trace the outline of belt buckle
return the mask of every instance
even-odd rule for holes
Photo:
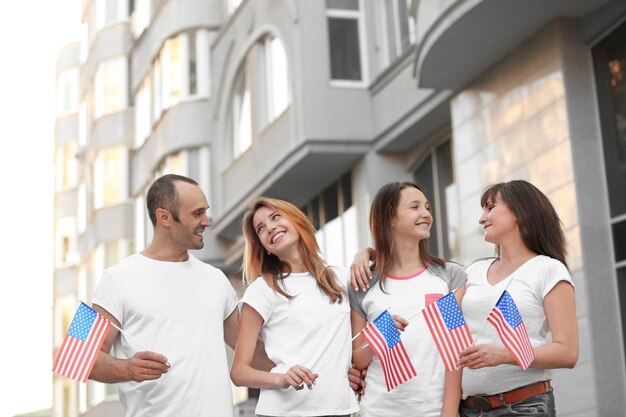
[[[475,408],[483,412],[489,411],[493,408],[490,402],[487,397],[479,396],[475,396],[474,399],[474,408]]]

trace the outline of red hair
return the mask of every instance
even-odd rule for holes
[[[286,262],[281,261],[276,255],[267,253],[258,236],[253,224],[253,217],[257,210],[264,207],[277,211],[290,220],[299,235],[298,250],[306,268],[315,278],[319,287],[330,299],[332,303],[343,300],[343,292],[341,287],[337,282],[333,271],[327,266],[319,254],[320,250],[315,235],[315,228],[303,212],[291,203],[277,199],[261,197],[253,200],[243,218],[242,228],[245,241],[243,264],[242,266],[245,284],[249,284],[259,276],[263,277],[268,284],[273,290],[289,299],[295,298],[287,293],[279,283],[291,273],[291,266]]]

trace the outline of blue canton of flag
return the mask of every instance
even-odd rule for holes
[[[399,333],[391,316],[387,311],[386,311],[373,321],[374,324],[382,334],[389,349],[393,348],[396,344],[400,342]]]
[[[450,293],[424,308],[424,317],[447,371],[452,371],[456,369],[460,352],[469,346],[473,344],[473,339],[456,300],[453,293]]]
[[[487,319],[495,328],[503,344],[507,349],[515,358],[517,362],[522,369],[527,369],[534,359],[534,352],[527,331],[514,301],[510,294],[505,290],[494,307]]]
[[[72,336],[83,341],[87,339],[92,326],[94,322],[98,316],[98,313],[85,305],[81,303],[72,321],[68,330],[67,335]]]
[[[445,297],[437,301],[440,301],[439,306],[439,310],[440,310],[445,323],[448,330],[452,330],[466,324],[464,318],[460,309],[459,308],[455,298],[452,294],[448,294],[450,295]]]
[[[388,392],[400,384],[415,376],[416,372],[400,339],[399,333],[389,312],[386,310],[362,330],[362,335],[368,342],[381,363]]]

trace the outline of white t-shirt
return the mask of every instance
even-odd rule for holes
[[[186,262],[168,262],[156,261],[139,254],[135,254],[106,270],[94,294],[93,303],[103,307],[119,321],[123,330],[151,350],[167,357],[172,368],[158,380],[137,383],[133,381],[118,383],[119,397],[128,417],[228,417],[233,415],[231,388],[223,331],[224,320],[233,312],[237,305],[237,296],[231,284],[222,272],[190,255]],[[121,333],[114,346],[115,357],[129,360],[136,352],[145,350]]]
[[[445,368],[422,314],[410,319],[409,325],[401,335],[401,340],[418,375],[387,392],[382,366],[378,358],[375,354],[367,372],[365,391],[360,404],[359,417],[436,417],[440,415],[443,399],[445,376]],[[439,276],[434,273],[434,266],[423,270],[410,277],[387,277],[383,292],[378,282],[372,283],[359,305],[352,305],[360,315],[362,309],[367,315],[367,323],[371,322],[387,308],[392,315],[398,315],[407,319],[422,311],[427,305],[460,286],[465,279],[465,274],[460,266],[447,263],[447,271],[437,266]]]
[[[494,286],[487,282],[487,272],[494,259],[479,260],[467,268],[468,278],[467,289],[462,302],[462,310],[472,335],[475,338],[501,295],[506,288],[517,306],[533,347],[537,347],[548,343],[549,328],[543,305],[544,296],[560,281],[572,282],[567,268],[559,261],[543,255],[539,255],[527,261],[508,277]],[[550,379],[550,370],[531,368],[523,370],[518,365],[501,365],[473,370],[464,368],[462,382],[463,398],[481,394],[495,394],[537,382]],[[494,326],[487,323],[475,343],[504,347]]]
[[[305,388],[297,392],[293,388],[281,389],[261,389],[255,414],[275,416],[320,416],[349,414],[358,410],[356,399],[348,381],[347,372],[351,365],[351,346],[350,307],[346,288],[349,277],[348,269],[333,268],[338,282],[344,289],[344,299],[341,304],[331,303],[329,299],[319,288],[316,279],[309,273],[292,273],[282,280],[283,287],[288,294],[296,297],[290,300],[274,291],[263,278],[257,278],[246,290],[241,302],[247,304],[258,312],[264,321],[261,333],[268,357],[277,365],[271,372],[284,373],[292,366],[297,364],[307,367],[319,375],[312,390]],[[348,347],[343,350],[319,370],[318,367],[347,343]]]

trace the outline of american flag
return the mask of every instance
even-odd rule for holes
[[[534,353],[527,331],[514,301],[508,292],[505,290],[491,312],[487,319],[490,323],[494,325],[502,342],[507,349],[515,358],[520,367],[525,370],[530,366],[534,359]]]
[[[106,319],[88,306],[81,302],[68,330],[67,334],[57,354],[53,370],[56,373],[85,383],[94,365],[102,344],[110,328],[111,323]]]
[[[424,308],[424,316],[428,327],[434,340],[445,367],[446,371],[452,371],[456,369],[460,352],[469,346],[473,344],[473,339],[459,307],[453,293],[450,293]]]
[[[404,382],[415,376],[416,372],[400,339],[399,333],[389,312],[385,310],[371,323],[363,329],[362,334],[368,342],[381,362],[387,389],[389,391]]]

